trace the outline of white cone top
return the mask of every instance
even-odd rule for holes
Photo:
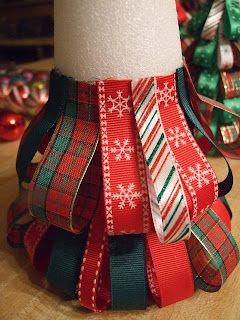
[[[165,75],[175,72],[176,68],[182,66],[182,58],[175,0],[57,0],[55,4],[55,66],[64,74],[73,77],[78,80],[106,79],[111,77],[119,79],[134,79],[156,75]]]

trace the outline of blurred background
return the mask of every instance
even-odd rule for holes
[[[11,63],[11,62],[20,63],[28,62],[53,56],[53,0],[0,0],[0,64],[3,65]]]

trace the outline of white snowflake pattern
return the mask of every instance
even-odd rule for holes
[[[127,205],[132,209],[136,207],[137,205],[135,201],[136,199],[140,199],[142,197],[142,193],[138,191],[134,191],[135,187],[134,183],[129,183],[127,187],[123,186],[123,184],[119,184],[117,187],[119,191],[118,193],[114,193],[112,196],[114,200],[118,200],[120,201],[118,205],[119,209],[123,209]]]
[[[157,96],[159,105],[161,103],[165,104],[164,105],[164,107],[167,107],[169,102],[170,101],[174,102],[175,101],[175,97],[176,93],[175,87],[173,84],[170,88],[168,85],[168,82],[166,82],[164,83],[164,87],[161,91],[160,88],[157,88]]]
[[[119,139],[116,139],[114,142],[114,145],[115,143],[116,147],[111,147],[111,153],[113,153],[115,154],[115,158],[118,162],[119,161],[123,159],[127,160],[127,161],[131,159],[131,153],[134,152],[134,146],[129,146],[129,141],[128,139],[124,139],[122,144]]]
[[[184,139],[186,136],[184,132],[180,132],[180,131],[179,127],[177,127],[173,128],[175,129],[171,128],[168,130],[171,135],[170,137],[169,135],[169,139],[171,142],[174,141],[174,144],[177,149],[178,147],[179,149],[180,145],[185,145],[186,143],[185,139]]]
[[[125,98],[122,95],[122,91],[118,90],[117,92],[117,96],[116,98],[112,98],[112,96],[110,96],[108,97],[108,101],[112,103],[112,106],[107,110],[112,113],[113,111],[117,111],[118,113],[118,117],[121,118],[123,117],[123,113],[125,110],[129,112],[130,114],[131,109],[129,105],[130,96],[129,96]]]
[[[198,183],[198,187],[201,188],[205,185],[208,185],[209,183],[209,179],[205,176],[209,175],[210,171],[209,169],[205,169],[205,170],[202,169],[200,164],[198,163],[197,163],[194,168],[190,166],[188,169],[192,174],[189,178],[190,183],[191,182],[196,181]]]

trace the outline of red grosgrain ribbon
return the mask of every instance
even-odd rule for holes
[[[206,213],[194,221],[192,225],[192,236],[188,242],[188,250],[192,265],[196,286],[205,291],[213,292],[219,290],[239,262],[239,251],[236,242],[228,229],[225,225],[212,209],[209,209]]]
[[[53,246],[55,235],[55,231],[54,227],[50,227],[48,223],[37,220],[34,220],[28,229],[25,234],[24,240],[24,244],[30,258],[32,265],[39,271],[45,273],[47,272],[49,261]]]
[[[176,167],[183,182],[191,197],[193,205],[193,211],[190,216],[194,218],[202,213],[212,205],[218,196],[218,183],[217,178],[212,168],[204,155],[200,149],[191,133],[182,110],[179,104],[178,98],[176,94],[176,85],[175,74],[165,77],[159,77],[155,78],[156,84],[156,92],[159,111],[163,127],[164,128],[167,140],[175,160]],[[178,139],[182,137],[183,142]]]
[[[99,205],[97,210],[90,225],[87,242],[79,277],[78,298],[81,305],[96,312],[100,312],[106,309],[110,302],[110,286],[109,261],[107,247],[107,235],[105,227],[104,214],[104,210],[103,195],[100,199]]]
[[[133,109],[131,95],[131,81],[125,80],[107,80],[97,82],[101,140],[103,181],[107,229],[109,235],[115,235],[133,233],[146,233],[149,229],[149,202],[143,154],[135,126]]]
[[[158,239],[156,233],[152,232],[146,235],[147,247],[147,270],[149,286],[154,299],[156,303],[160,308],[187,298],[193,295],[194,291],[194,285],[193,276],[185,242],[181,241],[171,244],[161,244]]]
[[[146,78],[132,84],[133,95],[133,104],[135,113],[135,117],[141,141],[147,167],[149,194],[153,220],[156,232],[161,242],[171,242],[190,237],[190,220],[187,203],[185,197],[183,187],[180,182],[180,179],[175,168],[171,153],[166,137],[159,112],[156,97],[156,90],[154,78]],[[170,134],[176,145],[185,144],[185,134],[178,131],[178,127],[173,128],[169,128]],[[173,91],[173,100],[175,98]],[[171,95],[168,100],[172,99]],[[166,104],[169,102],[166,99]]]
[[[98,197],[99,187],[101,179],[101,171],[99,161],[99,157],[91,162],[91,170],[95,170],[95,177],[90,171],[86,174],[87,170],[95,152],[98,140],[99,131],[98,126],[98,119],[96,105],[96,87],[86,83],[80,82],[76,82],[77,88],[77,102],[74,89],[69,88],[69,94],[64,113],[56,127],[51,140],[45,152],[30,184],[29,201],[31,211],[33,215],[72,232],[79,232],[86,224],[89,220],[96,207],[96,200],[89,201],[92,195]],[[90,184],[92,189],[89,196],[87,196],[85,202],[79,191],[82,182],[82,191],[87,182]],[[79,211],[79,205],[83,210]],[[100,153],[96,153],[96,157]]]

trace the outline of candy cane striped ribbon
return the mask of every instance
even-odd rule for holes
[[[97,82],[99,112],[100,124],[100,135],[102,154],[102,164],[104,191],[105,209],[108,234],[113,235],[136,233],[144,233],[148,232],[150,223],[149,215],[150,209],[146,179],[144,160],[141,146],[135,125],[131,94],[131,81],[127,80],[106,80]]]
[[[225,0],[215,0],[213,3],[207,19],[204,25],[201,36],[202,36],[203,39],[208,40],[212,40],[215,36],[221,19],[224,11],[225,5]]]
[[[171,242],[183,239],[188,238],[190,234],[190,222],[188,209],[182,186],[181,186],[179,177],[175,168],[166,139],[158,109],[156,98],[156,86],[154,78],[147,78],[136,82],[132,82],[132,94],[135,113],[135,117],[144,153],[147,166],[148,177],[149,193],[154,225],[158,236],[161,242]],[[173,132],[173,137],[176,133],[176,142],[181,144],[184,140],[184,134],[183,136],[178,132]]]

